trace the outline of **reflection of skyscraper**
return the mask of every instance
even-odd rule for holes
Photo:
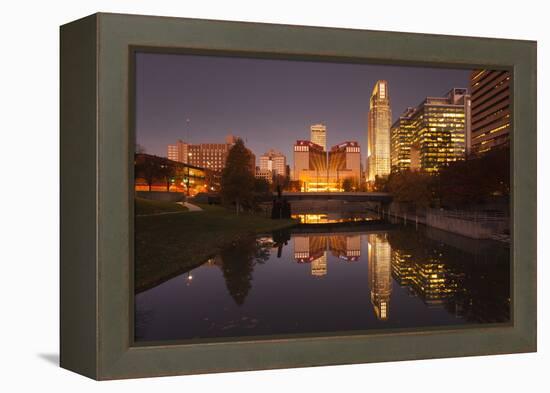
[[[293,236],[294,248],[294,259],[299,263],[311,263],[311,274],[314,276],[323,276],[327,274],[328,251],[329,249],[335,257],[348,261],[354,261],[358,260],[361,254],[361,235],[332,235],[320,234],[316,235]]]
[[[389,306],[391,294],[391,287],[392,283],[391,274],[391,248],[387,238],[386,234],[370,234],[368,237],[368,261],[369,277],[371,293],[371,301],[377,318],[381,320],[386,320],[389,315]]]
[[[322,255],[322,256],[316,259],[311,262],[311,274],[314,276],[323,276],[327,274],[327,255],[326,250]]]
[[[419,261],[415,264],[416,270],[412,284],[415,291],[422,299],[426,304],[437,304],[454,295],[458,289],[458,276],[452,272],[450,268],[437,257],[431,257],[424,261]]]
[[[460,287],[459,283],[463,280],[463,275],[450,266],[446,259],[445,251],[437,245],[434,245],[429,252],[421,251],[417,248],[413,247],[408,243],[409,239],[395,234],[390,234],[389,236],[392,243],[391,261],[392,275],[396,282],[401,286],[407,286],[413,294],[417,296],[428,305],[440,304],[455,296]],[[413,245],[416,240],[412,240]]]
[[[325,152],[327,150],[326,137],[326,125],[322,124],[315,124],[310,127],[311,136],[310,141],[322,147]]]
[[[390,140],[391,112],[387,80],[379,80],[375,85],[370,100],[370,106],[368,114],[368,136],[367,165],[368,173],[367,180],[371,182],[374,181],[376,176],[387,176],[390,172]]]
[[[327,240],[326,236],[293,236],[294,244],[294,256],[295,260],[299,263],[308,263],[321,257],[326,253],[327,247]]]
[[[397,282],[400,286],[404,286],[411,285],[415,277],[416,271],[415,265],[411,255],[407,251],[395,249],[392,249],[391,259],[392,271],[392,275]]]
[[[333,254],[334,255],[339,258],[348,261],[357,261],[361,254],[361,239],[360,235],[333,235],[329,237],[329,247]]]

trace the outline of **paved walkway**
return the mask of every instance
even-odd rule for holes
[[[178,203],[186,207],[187,207],[190,212],[197,211],[202,211],[203,209],[198,206],[195,205],[188,202],[180,202]]]

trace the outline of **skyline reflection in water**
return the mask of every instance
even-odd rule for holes
[[[380,232],[300,233],[279,232],[268,236],[250,236],[223,250],[200,266],[136,296],[136,341],[181,340],[185,339],[332,332],[392,328],[410,328],[505,322],[509,320],[510,301],[509,249],[497,242],[473,240],[426,228],[417,229],[400,227],[394,230]]]

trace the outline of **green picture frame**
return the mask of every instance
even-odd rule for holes
[[[60,116],[61,184],[60,337],[60,363],[62,367],[98,380],[250,370],[529,352],[536,351],[537,324],[536,287],[536,42],[528,41],[341,29],[99,13],[61,26],[61,109]],[[298,337],[270,337],[259,340],[243,338],[237,340],[142,346],[133,345],[133,132],[131,55],[138,47],[161,52],[200,53],[254,57],[433,66],[438,67],[508,69],[513,76],[512,191],[512,320],[510,324],[457,329],[435,328],[397,332],[381,331],[362,334],[302,335]]]

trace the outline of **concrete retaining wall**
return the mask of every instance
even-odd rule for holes
[[[432,227],[464,236],[477,239],[490,239],[495,235],[505,233],[508,229],[508,220],[504,218],[500,220],[473,220],[447,216],[448,215],[428,212],[426,216],[426,224]]]

